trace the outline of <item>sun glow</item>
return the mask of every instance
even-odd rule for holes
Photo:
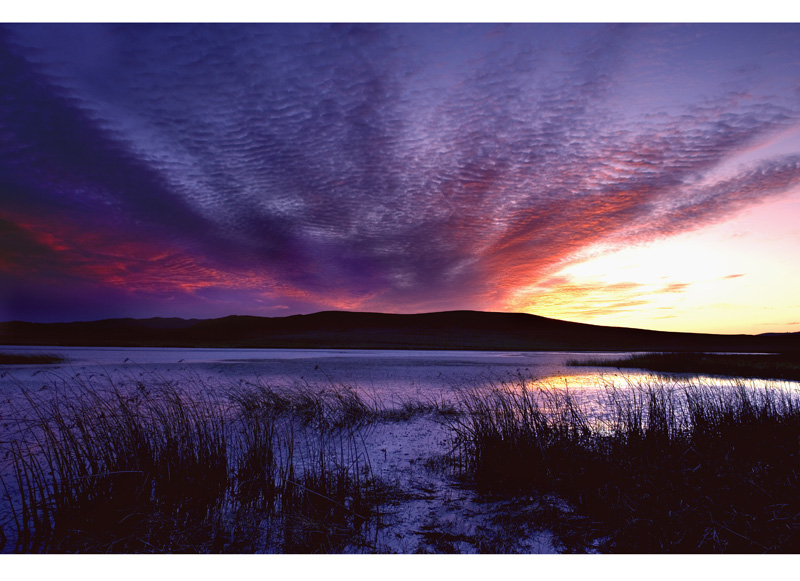
[[[645,244],[620,248],[595,246],[546,281],[517,293],[511,304],[517,308],[545,316],[598,324],[700,332],[741,333],[788,332],[800,330],[800,302],[796,293],[800,280],[800,269],[795,254],[800,245],[800,227],[792,218],[800,209],[800,191],[759,206],[728,221],[703,229]]]

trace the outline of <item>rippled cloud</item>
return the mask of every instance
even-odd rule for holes
[[[232,312],[267,314],[335,308],[405,312],[461,308],[503,310],[518,290],[542,282],[591,245],[647,241],[701,227],[800,186],[800,156],[782,154],[721,172],[724,163],[799,122],[800,79],[792,67],[800,53],[795,26],[755,27],[743,42],[735,27],[654,26],[332,25],[13,25],[0,33],[0,144],[1,232],[7,248],[0,265],[10,315],[31,318],[33,306],[13,306],[34,286],[45,298],[47,284],[107,290],[123,314],[131,310],[215,317]],[[81,306],[73,316],[93,317]]]

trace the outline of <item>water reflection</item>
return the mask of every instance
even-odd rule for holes
[[[645,389],[651,387],[682,389],[692,386],[725,390],[745,384],[750,387],[799,391],[800,383],[652,373],[632,370],[610,372],[606,367],[571,367],[569,360],[619,358],[629,353],[346,350],[132,348],[40,347],[0,346],[0,351],[36,354],[57,353],[67,357],[68,363],[56,365],[21,365],[0,367],[0,393],[6,400],[22,388],[31,391],[47,390],[74,383],[129,385],[175,382],[188,392],[224,394],[229,387],[246,384],[316,390],[335,388],[348,388],[358,391],[363,397],[390,405],[395,402],[453,400],[464,389],[491,389],[498,386],[533,386],[553,390],[566,390],[583,403],[596,410],[609,390]]]
[[[738,388],[744,386],[750,388],[778,388],[791,391],[800,391],[800,382],[777,380],[751,379],[690,374],[651,373],[632,371],[610,373],[601,371],[587,373],[565,374],[550,376],[543,379],[537,383],[545,387],[570,389],[574,391],[584,391],[596,389],[630,389],[634,388],[643,389],[659,387],[679,389],[695,387],[725,389]]]
[[[559,374],[536,380],[503,383],[499,386],[487,384],[486,389],[509,393],[525,392],[524,397],[535,397],[544,410],[559,413],[567,398],[585,415],[589,424],[601,430],[612,428],[621,421],[620,414],[627,409],[637,408],[643,411],[642,422],[646,424],[649,401],[657,401],[674,416],[674,420],[680,424],[689,418],[689,400],[698,398],[724,406],[738,395],[755,402],[762,401],[783,402],[790,401],[785,397],[800,394],[800,382],[700,375],[639,372],[634,371],[610,373],[600,371],[588,373]],[[530,394],[541,392],[541,397]]]

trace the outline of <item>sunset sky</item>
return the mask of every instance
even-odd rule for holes
[[[580,322],[666,330],[741,333],[800,331],[800,24],[452,24],[318,25],[314,24],[182,25],[13,24],[0,26],[0,320],[65,321],[123,317],[209,318],[235,314],[278,316],[332,309],[408,313],[462,309],[523,312]]]

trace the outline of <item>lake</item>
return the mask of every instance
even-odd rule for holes
[[[71,396],[73,386],[87,384],[104,389],[113,383],[115,387],[170,383],[188,395],[225,397],[227,389],[252,383],[264,386],[319,390],[348,387],[390,409],[406,402],[455,402],[460,390],[534,382],[557,389],[568,388],[595,418],[602,418],[602,395],[609,384],[623,389],[629,386],[659,384],[686,385],[687,376],[665,377],[632,369],[568,366],[570,360],[621,358],[630,353],[359,350],[38,347],[0,346],[0,352],[23,354],[57,354],[68,358],[65,363],[49,365],[0,365],[0,475],[8,485],[7,494],[16,503],[14,468],[5,447],[17,439],[32,446],[31,432],[17,432],[31,415],[23,393],[30,392],[34,401]],[[528,527],[524,531],[499,529],[495,522],[501,512],[512,520],[518,509],[511,500],[489,501],[457,482],[445,471],[429,468],[453,449],[453,430],[429,413],[400,421],[388,420],[371,423],[358,433],[358,446],[351,451],[359,458],[367,458],[372,474],[400,490],[402,500],[395,500],[366,548],[349,548],[344,551],[408,553],[441,551],[440,538],[455,538],[449,550],[460,552],[480,552],[485,534],[501,535],[507,552],[558,552],[563,549],[549,531]],[[312,435],[294,431],[299,456],[318,457]],[[13,535],[12,503],[0,502],[0,523],[10,540]],[[689,381],[722,387],[736,384],[734,379],[701,377]],[[800,383],[748,381],[749,386],[773,385],[798,390]],[[14,552],[14,543],[9,541],[1,552]],[[273,551],[280,547],[265,546],[262,550]]]
[[[276,387],[305,387],[316,389],[348,386],[364,397],[387,405],[412,400],[431,401],[451,400],[459,389],[490,386],[519,381],[538,381],[552,387],[568,388],[576,394],[591,397],[608,384],[623,388],[660,380],[663,374],[606,367],[578,367],[567,365],[570,360],[622,358],[634,353],[581,352],[416,351],[410,350],[154,348],[0,346],[0,352],[26,354],[60,354],[68,360],[64,363],[49,365],[16,365],[0,366],[0,394],[9,395],[20,393],[20,387],[34,391],[78,378],[83,380],[125,382],[179,382],[186,390],[198,385],[212,390],[249,382]],[[733,380],[726,378],[700,377],[705,385],[731,386]],[[784,382],[785,387],[800,389],[800,383]],[[771,382],[748,380],[757,385]]]
[[[430,398],[452,393],[455,388],[502,382],[522,376],[533,379],[574,377],[577,383],[584,383],[587,376],[609,373],[609,369],[568,367],[567,360],[574,359],[619,357],[618,353],[452,351],[283,349],[127,348],[44,347],[3,346],[0,352],[27,354],[59,354],[67,358],[67,362],[53,365],[16,365],[3,367],[0,385],[8,389],[12,377],[14,384],[34,388],[50,379],[64,379],[79,374],[83,377],[106,375],[118,379],[152,376],[164,379],[178,380],[189,377],[214,385],[247,380],[273,385],[350,386],[368,397],[376,397],[387,402],[397,398],[404,400],[415,397]]]

